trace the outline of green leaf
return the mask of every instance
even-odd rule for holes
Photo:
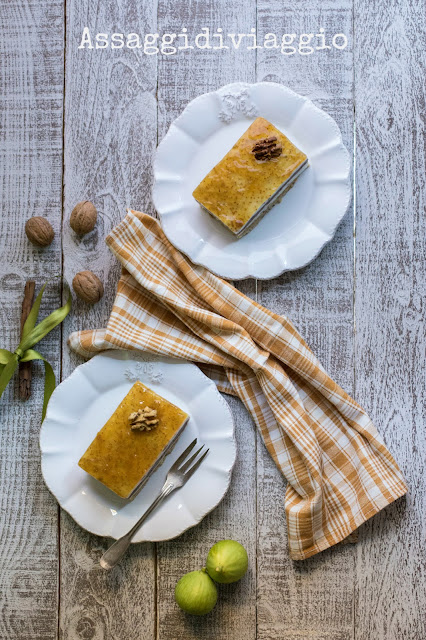
[[[13,375],[18,365],[18,358],[15,354],[11,354],[11,357],[9,361],[3,368],[2,372],[0,376],[0,397],[1,397],[6,387]]]
[[[53,392],[55,388],[56,384],[55,376],[52,368],[50,364],[44,359],[45,373],[45,378],[44,397],[42,413],[42,421],[43,423],[46,414],[48,403]]]
[[[21,341],[25,339],[27,335],[31,332],[35,325],[37,320],[40,306],[42,297],[46,286],[46,284],[44,284],[41,289],[34,302],[30,312],[24,325],[22,332]]]
[[[42,421],[44,420],[47,408],[48,403],[56,385],[55,375],[53,369],[46,359],[38,352],[32,349],[28,349],[21,360],[21,362],[26,362],[36,360],[41,360],[44,362],[45,372],[44,399],[43,404],[42,417]]]
[[[0,349],[0,397],[8,384],[18,365],[19,361],[26,362],[34,360],[40,360],[44,361],[45,373],[44,398],[43,405],[42,420],[44,420],[49,400],[56,384],[55,377],[52,367],[40,353],[32,348],[54,328],[64,320],[71,308],[71,294],[69,293],[68,299],[65,305],[53,312],[35,327],[38,316],[42,296],[46,286],[46,283],[41,289],[33,305],[23,328],[21,341],[14,353],[5,349]]]
[[[71,308],[71,294],[69,294],[68,300],[64,306],[54,311],[29,332],[24,340],[22,340],[19,346],[24,352],[29,349],[39,342],[43,338],[53,329],[64,320],[64,319],[68,314]]]
[[[0,364],[2,365],[6,365],[10,360],[13,355],[13,353],[8,350],[4,349],[0,349]]]

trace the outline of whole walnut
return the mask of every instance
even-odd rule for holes
[[[82,201],[77,204],[71,212],[70,221],[70,226],[77,234],[82,235],[89,233],[94,229],[97,219],[97,211],[94,205],[89,201]]]
[[[87,270],[77,273],[73,279],[72,286],[77,296],[89,304],[94,304],[100,300],[105,292],[101,280],[92,272]]]
[[[25,232],[29,241],[36,246],[41,247],[47,247],[52,243],[55,234],[52,226],[47,219],[40,216],[35,216],[26,221],[25,227]]]

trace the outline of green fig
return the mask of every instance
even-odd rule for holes
[[[193,571],[186,574],[177,582],[175,589],[175,599],[180,608],[187,613],[195,615],[204,615],[210,612],[216,605],[218,595],[216,586],[204,569]]]
[[[248,567],[248,558],[246,550],[239,542],[232,540],[224,540],[216,543],[209,551],[206,564],[206,568],[209,575],[212,579],[219,583],[230,583],[235,582],[242,578],[246,572]]]

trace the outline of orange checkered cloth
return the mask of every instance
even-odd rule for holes
[[[194,361],[214,380],[221,391],[237,395],[250,412],[272,457],[287,480],[285,503],[290,554],[293,559],[305,559],[345,539],[365,521],[407,491],[402,474],[365,411],[332,380],[289,320],[266,309],[241,293],[230,284],[201,267],[195,265],[170,244],[156,219],[131,210],[107,238],[107,244],[124,267],[110,318],[105,329],[74,332],[69,339],[71,348],[87,358],[104,349],[122,349],[137,350]]]

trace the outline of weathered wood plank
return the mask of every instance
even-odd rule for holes
[[[288,555],[284,505],[285,484],[263,445],[258,446],[258,638],[264,640],[301,640],[309,637],[318,640],[348,640],[353,638],[354,549],[351,545],[341,546],[302,562],[292,562]],[[353,213],[350,209],[332,241],[312,264],[304,269],[286,274],[272,281],[258,284],[260,302],[274,311],[289,316],[330,373],[351,393],[353,388]],[[342,130],[347,147],[351,150],[353,133],[352,82],[352,46],[350,42],[344,51],[317,51],[308,56],[284,56],[277,50],[258,50],[258,80],[268,80],[280,82],[308,97],[335,118]],[[258,33],[317,33],[322,26],[327,34],[345,33],[350,40],[352,15],[351,2],[334,4],[312,1],[303,4],[303,11],[284,8],[281,2],[258,0]]]
[[[408,497],[396,502],[367,523],[362,529],[357,561],[355,637],[360,640],[420,640],[426,637],[426,572],[425,539],[426,487],[424,464],[426,454],[425,417],[425,351],[424,310],[426,289],[425,167],[424,118],[425,114],[425,52],[418,34],[424,32],[425,16],[423,3],[409,0],[396,0],[367,8],[363,2],[355,1],[355,96],[357,132],[356,300],[355,304],[356,336],[356,395],[373,417],[389,448],[405,473],[409,489]]]
[[[228,397],[235,422],[237,433],[238,457],[233,472],[230,489],[221,504],[198,525],[175,540],[157,544],[157,568],[159,637],[172,640],[185,640],[202,638],[204,640],[235,640],[256,638],[255,612],[256,608],[256,552],[255,541],[256,503],[254,442],[254,428],[246,411],[238,399]],[[208,551],[215,542],[223,539],[236,539],[246,547],[249,557],[249,571],[239,583],[228,585],[218,585],[219,596],[218,603],[212,613],[204,617],[189,616],[179,610],[174,600],[174,589],[179,578],[187,572],[202,568],[205,564]]]
[[[64,247],[64,272],[69,282],[79,270],[90,269],[100,277],[106,287],[103,301],[91,308],[80,301],[75,301],[73,315],[65,325],[64,338],[74,329],[100,327],[106,322],[114,297],[120,268],[104,243],[105,236],[124,215],[126,207],[150,211],[151,160],[157,140],[156,113],[156,58],[145,54],[139,49],[78,49],[85,25],[89,27],[93,38],[97,32],[156,32],[156,6],[151,0],[139,1],[94,3],[87,0],[72,0],[67,3],[67,15],[65,160]],[[63,513],[61,519],[61,586],[60,637],[72,640],[90,638],[102,639],[151,640],[155,634],[155,559],[153,545],[134,545],[125,561],[116,571],[108,575],[99,566],[99,558],[111,541],[87,534]],[[94,232],[80,239],[71,231],[68,223],[71,210],[77,202],[85,199],[93,201],[100,215]],[[64,346],[63,375],[67,376],[80,361]]]
[[[22,304],[20,324],[20,329],[21,333],[20,338],[22,339],[25,326],[31,311],[35,297],[35,280],[28,280],[25,285],[24,290],[24,295]],[[28,400],[31,396],[32,363],[31,361],[29,362],[19,362],[19,397],[23,400]]]
[[[176,540],[158,545],[158,598],[158,637],[172,640],[196,638],[223,640],[248,640],[256,638],[256,543],[255,434],[252,422],[239,402],[233,398],[231,405],[237,430],[238,460],[233,476],[231,488],[223,503],[199,525]],[[164,136],[171,122],[195,96],[231,82],[255,80],[255,59],[253,51],[193,50],[158,59],[158,119],[159,141]],[[231,537],[243,543],[250,557],[250,572],[241,583],[220,588],[218,605],[211,614],[203,618],[186,617],[175,604],[173,595],[175,584],[184,573],[204,566],[208,550],[215,541]],[[210,27],[211,32],[215,32],[217,27],[223,28],[225,32],[248,33],[255,24],[255,1],[248,3],[243,0],[215,3],[160,0],[158,4],[158,32],[180,33],[181,27],[188,27],[188,33],[195,35],[204,27]],[[254,296],[255,286],[253,282],[241,284],[247,294]]]
[[[256,491],[258,507],[258,637],[266,639],[367,640],[421,640],[426,634],[424,611],[426,575],[422,516],[426,508],[422,463],[426,446],[422,430],[424,383],[421,364],[425,355],[421,313],[424,295],[424,157],[419,124],[424,106],[417,28],[424,20],[419,2],[397,0],[381,5],[381,24],[356,2],[356,99],[358,130],[356,358],[352,338],[352,220],[350,212],[332,242],[311,267],[258,286],[260,302],[290,316],[335,378],[366,406],[405,470],[411,490],[408,500],[397,503],[363,527],[360,546],[335,548],[303,563],[290,563],[287,553],[283,503],[284,483],[259,442],[259,481],[252,474],[256,464],[252,424],[236,399],[231,401],[238,428],[239,457],[231,490],[223,503],[199,526],[177,540],[157,546],[157,569],[151,545],[136,545],[118,573],[107,575],[98,568],[98,559],[107,542],[83,533],[66,515],[62,516],[61,638],[233,638],[255,638],[256,535]],[[92,310],[78,302],[64,330],[101,325],[108,315],[119,270],[101,240],[129,205],[150,211],[151,156],[156,143],[156,67],[159,63],[159,138],[163,136],[170,122],[194,95],[234,80],[254,80],[254,54],[197,52],[158,59],[129,51],[79,51],[77,47],[85,24],[99,31],[156,31],[156,7],[150,2],[105,3],[101,6],[72,1],[68,3],[64,267],[69,281],[77,270],[92,268],[106,282],[106,299]],[[38,283],[60,272],[60,224],[62,133],[63,31],[62,2],[30,3],[24,8],[0,1],[2,26],[0,86],[1,92],[0,160],[2,264],[0,268],[3,346],[11,346],[19,341],[19,313],[25,279],[35,277]],[[38,438],[42,376],[36,364],[33,397],[27,405],[17,402],[17,386],[12,384],[2,399],[0,526],[3,541],[0,562],[1,601],[0,639],[55,639],[57,622],[56,506],[40,480]],[[258,51],[258,78],[280,81],[311,98],[337,118],[349,147],[352,135],[352,52],[348,51],[283,58],[277,51]],[[174,607],[173,588],[181,574],[203,564],[208,547],[221,536],[239,538],[249,550],[251,571],[241,584],[221,589],[221,600],[214,614],[204,619],[189,619]],[[350,36],[351,2],[300,3],[297,13],[278,2],[258,1],[258,31],[317,32],[318,26]],[[159,28],[172,32],[186,25],[196,32],[214,21],[232,31],[247,32],[255,23],[255,8],[238,3],[211,4],[159,2]],[[66,223],[75,202],[90,197],[100,210],[97,231],[78,241]],[[29,247],[22,230],[26,217],[46,214],[58,232],[53,246],[43,252]],[[42,314],[59,304],[59,286],[47,290]],[[43,352],[55,362],[59,330],[43,344]],[[79,362],[65,350],[63,376]],[[253,284],[244,284],[245,291],[254,296]],[[158,630],[154,613],[158,599]]]
[[[0,228],[1,255],[0,270],[1,324],[2,328],[1,347],[16,349],[20,335],[20,317],[25,281],[31,278],[36,280],[38,290],[42,283],[60,274],[61,254],[60,222],[61,216],[62,152],[63,40],[63,2],[55,0],[24,3],[1,0],[0,4],[1,26],[0,51]],[[26,402],[19,400],[17,374],[2,397],[0,407],[1,424],[0,439],[0,532],[1,540],[0,563],[0,639],[5,640],[53,640],[57,634],[57,506],[44,485],[40,472],[39,435],[43,390],[43,371],[39,364],[33,364],[32,397]],[[25,220],[32,215],[46,216],[54,226],[56,237],[52,246],[43,250],[36,249],[29,244],[24,232]],[[49,359],[58,375],[60,368],[57,346],[60,342],[60,329],[40,343],[40,351]],[[58,282],[47,287],[39,317],[44,316],[60,303],[61,288]]]

